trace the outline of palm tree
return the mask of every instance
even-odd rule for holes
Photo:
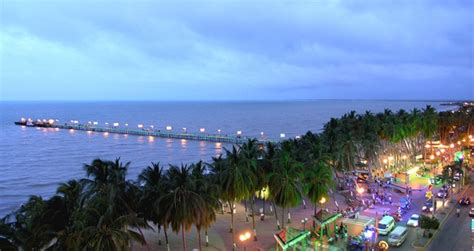
[[[158,203],[160,199],[164,194],[166,189],[165,185],[167,182],[166,177],[164,174],[163,167],[161,167],[159,162],[154,164],[152,161],[151,166],[147,166],[138,176],[138,181],[142,189],[142,193],[139,202],[138,210],[146,221],[150,221],[157,226],[158,230],[158,234],[160,234],[160,230],[163,228],[165,235],[165,241],[168,251],[169,249],[169,243],[166,232],[167,231],[165,222],[160,217]],[[161,245],[161,237],[159,237],[159,245]]]
[[[239,149],[233,146],[231,151],[225,149],[226,155],[226,159],[221,163],[214,163],[213,171],[220,187],[221,195],[222,199],[228,202],[231,213],[231,219],[230,232],[232,233],[233,247],[234,251],[236,246],[235,235],[233,230],[234,220],[234,215],[233,206],[236,201],[240,201],[251,196],[256,183],[256,178],[254,173],[248,168],[241,168],[242,164],[242,161]]]
[[[195,182],[191,176],[190,169],[187,165],[182,165],[179,167],[171,165],[167,173],[169,181],[167,193],[159,199],[159,207],[162,211],[162,214],[165,220],[170,223],[171,229],[177,233],[181,231],[182,234],[183,250],[186,250],[186,245],[185,232],[189,230],[193,224],[201,220],[206,214],[206,207],[204,199],[200,195],[195,192],[196,190]]]
[[[254,183],[248,183],[246,190],[250,192],[251,207],[252,217],[252,222],[254,237],[254,241],[257,241],[257,233],[255,221],[255,213],[254,208],[255,198],[255,194],[258,190],[263,188],[263,175],[262,170],[259,166],[258,159],[261,157],[262,153],[257,144],[257,139],[250,139],[240,147],[240,158],[241,156],[240,167],[242,169],[246,169],[247,173],[252,173],[254,179]]]
[[[199,250],[202,250],[201,234],[201,230],[204,226],[206,237],[206,246],[208,246],[208,241],[207,230],[210,225],[216,220],[216,211],[221,208],[221,204],[219,200],[219,192],[218,187],[213,181],[211,176],[207,173],[206,166],[202,161],[200,161],[192,165],[192,175],[195,182],[196,183],[195,192],[200,195],[203,199],[205,203],[205,214],[196,221],[195,224],[198,234]]]
[[[314,206],[314,218],[317,214],[317,204],[322,198],[327,196],[330,189],[333,187],[334,183],[332,177],[332,171],[327,158],[322,157],[317,159],[311,159],[306,167],[304,176],[303,181],[305,193]],[[315,222],[313,218],[313,229],[315,226]]]
[[[301,202],[302,196],[301,178],[302,178],[303,165],[299,162],[293,159],[288,149],[283,148],[277,152],[275,164],[273,171],[268,175],[269,187],[272,198],[276,204],[282,208],[282,227],[284,227],[284,214],[286,208],[293,207],[297,205]]]

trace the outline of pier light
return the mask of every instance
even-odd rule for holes
[[[425,148],[429,148],[430,146],[431,145],[427,144],[426,143]]]
[[[128,123],[125,123],[125,126],[128,127]]]
[[[205,128],[200,128],[199,132],[200,131],[202,133],[206,132],[205,131]]]
[[[408,159],[407,158],[407,155],[403,155],[402,158],[404,160]]]
[[[264,132],[260,132],[261,137],[265,136],[264,135]]]
[[[44,119],[41,121],[45,123],[46,121],[46,119]]]
[[[461,143],[462,142],[458,141],[457,144],[460,145]]]
[[[57,119],[54,120],[57,122],[59,122],[59,120]]]
[[[107,122],[105,122],[105,125],[109,125],[109,123]]]
[[[55,121],[56,120],[50,119],[48,121],[49,124],[53,124]]]
[[[104,132],[103,134],[104,136],[108,136],[110,134],[108,132]]]
[[[237,135],[240,135],[238,136],[242,135],[242,131],[240,129],[238,132],[237,130]]]
[[[466,139],[462,139],[462,142],[466,142]]]
[[[452,144],[454,143],[450,144],[450,148],[454,148],[454,144]]]
[[[143,124],[138,124],[138,128],[143,128]]]
[[[185,134],[187,132],[187,128],[185,127],[183,127],[182,130]]]
[[[172,126],[166,126],[166,130],[171,131],[172,130]]]
[[[438,152],[437,150],[436,155],[439,156],[440,154],[439,150]]]
[[[445,149],[440,149],[441,153],[444,153],[445,151]]]
[[[358,189],[357,187],[357,191],[359,194],[363,194],[365,190],[364,188],[360,187]]]
[[[93,125],[98,125],[98,123],[99,122],[95,121],[94,120]]]
[[[389,156],[388,159],[390,161],[391,161],[395,158],[393,156]]]
[[[114,123],[113,124],[114,127],[118,127],[119,125],[120,124],[116,122]]]
[[[26,120],[26,119],[22,117],[21,120],[21,122],[25,122]]]
[[[434,158],[434,155],[431,155],[430,158],[432,160],[434,160],[435,156]]]
[[[70,120],[70,123],[74,123],[74,120]]]
[[[387,159],[383,159],[383,163],[386,164],[388,163],[388,160]]]
[[[285,138],[286,137],[285,133],[280,133],[280,138]]]
[[[470,140],[471,139],[474,137],[471,135],[468,136]]]
[[[80,122],[77,120],[75,120],[74,123],[77,124]]]
[[[93,123],[90,121],[87,122],[89,125]]]
[[[154,129],[154,125],[152,125],[148,126],[152,129]]]
[[[219,135],[221,133],[221,129],[218,129],[217,132]]]
[[[295,135],[295,139],[297,139],[297,140],[302,138],[300,137],[302,136],[297,135],[296,137]]]

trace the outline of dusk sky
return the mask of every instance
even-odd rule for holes
[[[417,0],[397,1],[216,1],[53,1],[21,1],[3,0],[0,4],[1,15],[0,34],[0,100],[267,100],[300,99],[474,99],[474,1]]]

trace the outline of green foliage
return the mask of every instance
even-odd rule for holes
[[[423,215],[421,215],[419,220],[420,228],[427,230],[434,229],[438,229],[440,224],[439,220],[438,219],[434,217],[430,217]]]

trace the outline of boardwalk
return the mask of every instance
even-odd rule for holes
[[[148,136],[166,138],[171,138],[180,139],[201,141],[218,142],[236,144],[242,144],[253,138],[238,136],[232,136],[217,134],[195,133],[190,133],[184,132],[180,133],[169,131],[163,131],[155,129],[147,129],[143,128],[135,129],[131,129],[127,127],[105,127],[97,125],[73,123],[58,124],[45,122],[46,123],[22,124],[15,122],[15,124],[30,127],[37,127],[54,128],[70,130],[88,131],[97,132],[104,132],[118,134],[122,134],[142,136]],[[263,144],[268,140],[258,140],[258,144]]]

